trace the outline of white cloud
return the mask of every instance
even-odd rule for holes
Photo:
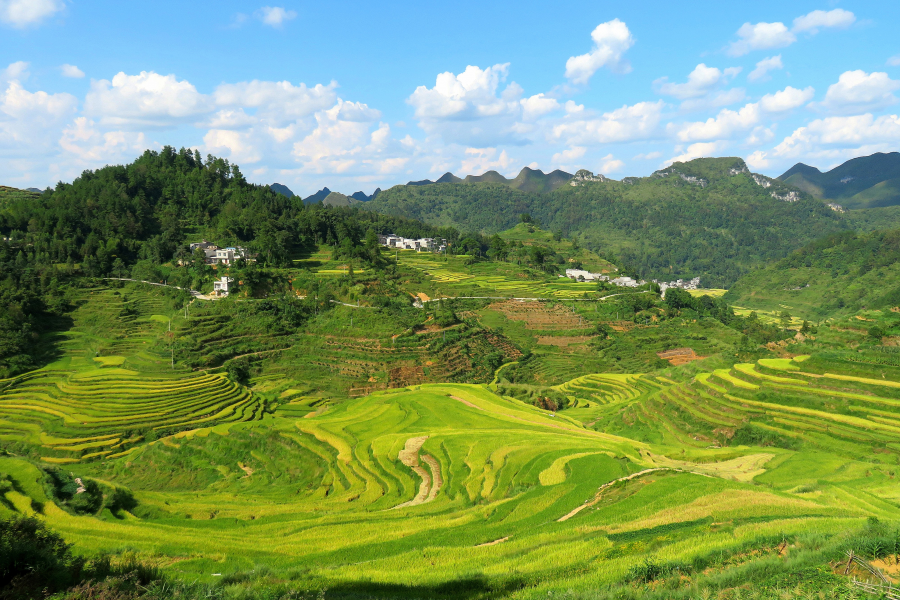
[[[414,108],[419,125],[426,133],[440,136],[444,141],[479,148],[489,148],[504,143],[524,143],[535,130],[534,120],[541,114],[558,108],[558,102],[541,94],[522,100],[523,89],[514,82],[499,91],[508,74],[509,64],[505,63],[483,69],[469,65],[462,73],[445,72],[438,75],[434,87],[418,86],[406,101]]]
[[[630,141],[649,138],[657,135],[662,110],[665,105],[663,101],[656,102],[643,102],[630,106],[626,106],[604,114],[598,118],[583,118],[562,123],[553,127],[552,135],[555,139],[564,141],[568,145],[588,145]]]
[[[710,118],[705,121],[680,124],[670,123],[667,128],[674,133],[681,142],[691,142],[729,138],[757,126],[765,114],[774,114],[786,112],[810,101],[815,93],[811,86],[801,91],[789,86],[783,90],[763,97],[758,103],[749,103],[737,111],[724,109],[714,118]]]
[[[676,152],[681,152],[681,154],[671,158],[664,163],[663,166],[669,165],[675,162],[686,162],[698,158],[718,156],[727,146],[727,143],[722,141],[717,141],[713,142],[697,143],[692,144],[685,149],[681,147],[676,148]]]
[[[75,65],[68,64],[64,64],[60,66],[61,73],[64,77],[73,78],[81,78],[85,77],[85,73]]]
[[[900,66],[900,55],[896,55],[891,57],[885,63],[889,66]]]
[[[863,115],[830,117],[815,120],[795,130],[771,151],[758,151],[754,153],[754,160],[759,164],[764,166],[776,161],[792,162],[799,159],[808,162],[815,160],[828,160],[839,163],[854,157],[867,155],[880,151],[892,151],[900,141],[900,118],[896,115],[885,115],[877,118],[870,114]]]
[[[559,109],[560,105],[556,99],[547,97],[542,93],[520,100],[523,108],[523,119],[530,121],[549,113]]]
[[[728,52],[730,56],[742,56],[754,50],[779,48],[788,46],[796,41],[796,37],[782,22],[768,23],[763,22],[755,24],[746,23],[742,25],[737,34],[740,39],[732,43]]]
[[[681,112],[690,112],[714,109],[734,104],[743,101],[746,97],[746,93],[744,89],[740,88],[733,88],[726,90],[722,90],[711,94],[705,97],[696,98],[683,101],[680,106]]]
[[[771,166],[771,160],[769,160],[766,152],[757,150],[746,157],[745,162],[751,169],[758,170],[767,168]]]
[[[687,83],[675,83],[669,82],[667,76],[654,81],[654,86],[659,93],[683,100],[704,96],[720,85],[735,77],[741,71],[739,67],[726,69],[722,71],[714,67],[708,67],[703,63],[699,63],[688,76]]]
[[[605,174],[614,173],[621,170],[625,166],[624,162],[614,157],[613,154],[608,154],[601,159],[599,170],[600,173]]]
[[[802,90],[788,86],[783,90],[770,94],[765,95],[760,101],[759,104],[763,111],[770,113],[776,113],[785,112],[799,107],[809,102],[814,96],[814,88],[808,87]]]
[[[796,33],[803,33],[816,34],[820,29],[829,28],[846,28],[853,24],[857,17],[851,12],[840,8],[829,11],[816,10],[796,18],[791,29],[781,22],[768,23],[762,22],[754,24],[744,23],[736,34],[740,39],[732,43],[727,52],[733,56],[742,56],[752,51],[786,47],[797,41]]]
[[[803,16],[794,19],[793,24],[793,31],[798,33],[801,32],[817,33],[819,29],[826,28],[845,28],[850,26],[856,21],[856,17],[852,12],[842,9],[834,9],[830,11],[815,10]]]
[[[279,28],[287,21],[296,18],[297,14],[295,11],[286,9],[282,7],[275,7],[265,6],[256,11],[256,16],[265,24],[274,27]]]
[[[45,19],[62,10],[65,6],[63,0],[0,0],[0,21],[7,23],[17,28],[23,28],[38,24]]]
[[[209,98],[199,93],[193,85],[184,80],[178,81],[174,75],[162,75],[145,71],[133,76],[120,72],[111,80],[92,81],[90,90],[85,99],[85,115],[99,117],[101,125],[127,129],[135,129],[145,127],[167,127],[196,118],[209,112],[211,105]]]
[[[567,164],[571,164],[572,162],[582,158],[586,152],[586,148],[581,146],[576,146],[561,151],[552,155],[551,163],[555,165]]]
[[[30,63],[23,61],[18,61],[12,63],[2,71],[0,71],[0,81],[4,82],[9,81],[21,81],[26,80],[29,76],[28,68]]]
[[[262,159],[262,155],[258,147],[253,144],[253,131],[241,131],[222,129],[210,129],[204,136],[203,140],[205,148],[208,152],[220,156],[224,156],[235,162],[242,164],[252,164],[258,162]]]
[[[755,82],[764,81],[770,78],[768,74],[770,71],[783,69],[784,68],[780,54],[766,58],[756,63],[756,67],[747,77],[748,81]]]
[[[65,157],[77,165],[93,167],[111,163],[130,161],[149,146],[143,133],[116,131],[103,132],[97,129],[94,122],[84,117],[77,117],[72,124],[64,129],[59,140],[60,147],[71,156]]]
[[[219,85],[213,94],[216,105],[223,106],[255,108],[258,116],[279,124],[283,124],[308,117],[320,110],[326,109],[334,105],[337,99],[336,82],[331,82],[328,86],[318,84],[311,88],[302,83],[296,86],[287,81],[276,82],[252,80],[254,81]]]
[[[634,156],[634,160],[654,160],[660,158],[662,155],[662,153],[658,151],[653,151],[648,153],[641,153]]]
[[[77,105],[77,98],[67,93],[51,94],[41,91],[30,93],[17,81],[11,81],[0,98],[0,155],[19,157],[46,151],[52,144],[64,122],[74,115]]]
[[[426,86],[418,86],[406,102],[414,107],[416,117],[423,119],[446,119],[467,120],[499,114],[507,110],[506,103],[496,95],[499,84],[506,79],[509,63],[491,66],[483,70],[476,66],[468,66],[459,76],[447,71],[437,76],[435,86],[429,90]]]
[[[624,54],[634,43],[634,39],[626,24],[618,19],[614,19],[596,26],[591,35],[595,47],[588,53],[567,59],[565,75],[573,84],[586,84],[594,73],[601,68],[606,67],[615,72],[626,73],[631,70],[631,66],[624,58]]]
[[[497,148],[467,148],[465,151],[465,157],[461,162],[461,173],[468,174],[480,175],[489,170],[507,171],[514,161],[508,155],[506,150],[502,150],[498,156]]]
[[[899,99],[892,93],[900,88],[900,81],[892,80],[885,72],[875,72],[868,74],[861,70],[846,72],[840,75],[838,82],[829,87],[822,105],[827,110],[834,113],[854,113],[876,110],[895,104]]]

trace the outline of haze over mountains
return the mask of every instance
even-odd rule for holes
[[[880,153],[852,159],[833,169],[824,173],[814,167],[799,162],[777,179],[804,191],[821,200],[833,201],[848,209],[886,207],[900,204],[900,152]]]

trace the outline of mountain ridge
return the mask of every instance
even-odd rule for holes
[[[826,172],[803,163],[798,163],[781,175],[777,179],[800,189],[823,201],[833,201],[848,209],[888,207],[900,204],[900,152],[889,152],[854,158]]]

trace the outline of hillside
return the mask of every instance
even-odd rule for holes
[[[824,173],[814,167],[799,163],[780,176],[779,180],[796,187],[820,199],[835,202],[847,209],[873,208],[900,205],[900,152],[878,153],[869,156],[852,159],[833,169]]]
[[[278,183],[270,184],[270,189],[287,197],[290,198],[294,197],[294,193],[286,186]]]
[[[529,193],[496,183],[471,184],[449,183],[415,186],[396,186],[383,192],[365,208],[387,214],[402,215],[436,225],[491,234],[511,228],[525,212],[546,229],[579,238],[589,248],[606,256],[617,256],[644,278],[702,277],[705,287],[727,287],[752,268],[786,256],[789,252],[825,234],[851,228],[849,220],[807,194],[781,182],[749,173],[741,158],[721,158],[678,163],[651,176],[614,181],[604,178],[575,180],[546,194]]]
[[[867,309],[884,309],[900,305],[900,230],[860,234],[849,232],[829,236],[805,246],[774,264],[746,274],[724,295],[727,301],[736,305],[769,310],[780,310],[787,306],[793,314],[816,320],[841,314],[853,313]]]

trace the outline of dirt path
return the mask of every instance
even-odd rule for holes
[[[457,396],[452,395],[449,397],[460,402],[472,408],[474,408],[478,410],[483,410],[482,408],[472,403]]]
[[[254,473],[253,469],[245,465],[241,462],[238,462],[238,467],[246,473],[246,475],[242,478],[248,478]]]
[[[393,509],[415,506],[434,500],[443,482],[440,473],[440,466],[437,460],[430,456],[423,454],[421,460],[429,466],[428,471],[421,465],[419,452],[422,446],[429,436],[422,436],[408,439],[405,444],[404,449],[399,452],[398,459],[417,474],[422,480],[417,494],[412,500],[396,505]]]
[[[503,542],[504,542],[511,538],[508,536],[489,542],[488,542],[481,544],[476,545],[475,547],[486,547],[496,545]]]
[[[573,517],[583,510],[592,506],[599,502],[602,496],[603,491],[622,481],[626,481],[654,472],[676,470],[666,467],[661,468],[651,468],[616,479],[602,485],[593,499],[576,508],[557,520],[557,522],[563,522]]]

